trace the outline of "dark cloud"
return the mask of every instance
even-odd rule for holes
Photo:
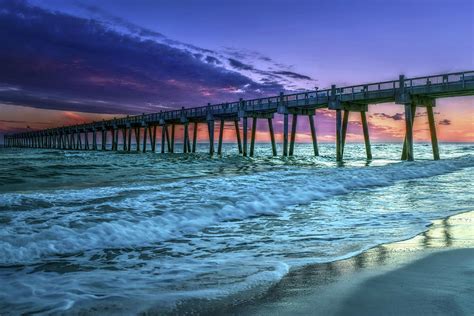
[[[245,64],[235,59],[231,58],[228,59],[228,60],[231,66],[236,69],[241,70],[254,70],[254,67],[250,65]]]
[[[97,20],[82,18],[59,12],[53,12],[18,1],[0,0],[0,83],[16,88],[8,91],[0,90],[0,102],[36,107],[102,113],[139,113],[157,110],[153,105],[159,103],[170,107],[197,106],[211,102],[237,99],[235,91],[244,91],[245,97],[250,98],[277,93],[283,90],[282,84],[276,81],[258,82],[241,74],[237,71],[254,68],[236,59],[229,60],[235,71],[218,66],[220,61],[212,56],[195,56],[196,50],[190,51],[190,44],[184,48],[171,45],[172,40],[160,41],[142,38],[138,35],[161,37],[160,33],[153,33],[121,19],[115,19],[114,22],[133,31],[133,34],[121,32]],[[208,50],[199,49],[201,53],[214,53]],[[100,10],[91,6],[90,10]]]
[[[375,113],[371,116],[387,119],[391,119],[396,121],[403,120],[405,119],[404,113],[397,113],[393,115],[389,115],[384,113]]]
[[[206,56],[205,60],[208,64],[209,63],[217,65],[221,65],[223,63],[220,60],[212,56],[208,56],[210,55]]]
[[[99,7],[92,5],[84,4],[76,1],[76,5],[84,10],[97,15],[110,21],[117,26],[121,26],[127,29],[131,32],[141,36],[161,38],[165,38],[165,36],[158,32],[139,26],[124,19],[110,14],[104,10]]]
[[[273,73],[278,75],[282,75],[288,77],[296,79],[309,80],[313,80],[311,77],[293,72],[289,71],[275,71],[271,73]]]
[[[439,121],[439,125],[451,125],[451,120],[447,119],[442,119],[444,120]]]

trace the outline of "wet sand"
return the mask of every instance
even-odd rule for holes
[[[467,212],[434,222],[427,231],[411,239],[389,244],[381,245],[352,258],[325,264],[319,264],[308,266],[290,273],[261,297],[250,302],[208,310],[211,314],[246,315],[469,315],[474,315],[474,212]]]

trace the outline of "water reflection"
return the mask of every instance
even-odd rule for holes
[[[378,246],[351,258],[334,262],[311,265],[292,272],[269,290],[265,296],[250,306],[242,307],[238,312],[244,313],[258,311],[257,307],[264,305],[268,307],[274,305],[283,304],[287,301],[291,302],[293,297],[305,295],[309,292],[313,293],[324,290],[329,284],[333,284],[342,279],[350,279],[354,272],[369,271],[376,271],[384,266],[389,267],[399,266],[412,261],[424,254],[447,249],[464,248],[474,247],[474,211],[456,215],[440,220],[434,221],[427,231],[408,240]]]

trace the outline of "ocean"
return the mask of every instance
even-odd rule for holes
[[[311,264],[331,262],[356,255],[379,244],[406,239],[426,230],[431,221],[474,208],[474,144],[440,143],[441,160],[433,162],[430,144],[418,143],[414,146],[415,162],[400,162],[401,144],[372,144],[373,161],[366,162],[364,145],[348,143],[343,164],[336,164],[334,144],[320,144],[320,157],[313,157],[312,144],[296,144],[294,157],[272,157],[270,144],[256,144],[256,158],[239,157],[236,144],[224,144],[224,156],[208,157],[206,144],[199,144],[197,154],[173,154],[0,148],[0,313],[57,313],[77,311],[103,312],[130,314],[151,311],[165,312],[189,301],[204,301],[208,303],[228,297],[237,300],[259,295],[275,284],[291,270]]]

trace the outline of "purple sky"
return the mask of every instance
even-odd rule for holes
[[[472,0],[366,1],[292,1],[288,0],[264,1],[228,1],[206,0],[154,1],[150,0],[132,1],[49,0],[13,1],[0,0],[0,106],[23,106],[40,109],[106,114],[131,114],[164,110],[175,107],[201,105],[276,94],[280,91],[370,82],[395,79],[401,73],[412,76],[474,69],[474,5]],[[10,130],[0,119],[0,132]]]

